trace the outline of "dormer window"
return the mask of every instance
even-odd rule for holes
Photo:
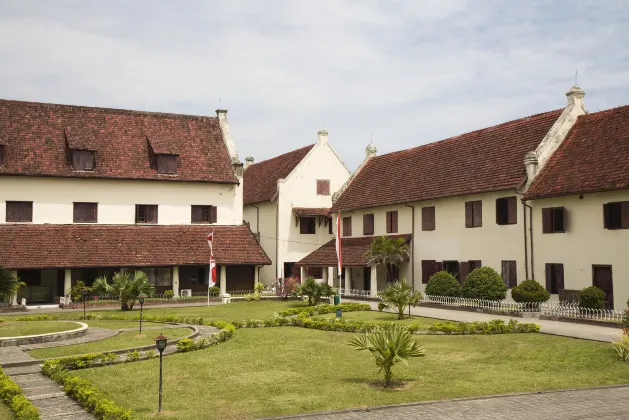
[[[170,155],[158,154],[157,157],[157,168],[159,174],[176,174],[177,170],[177,155]]]
[[[72,150],[72,166],[75,171],[94,171],[94,152],[87,150]]]

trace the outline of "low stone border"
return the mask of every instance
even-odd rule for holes
[[[545,320],[558,321],[565,322],[583,324],[590,325],[607,327],[616,329],[625,328],[623,324],[619,322],[606,321],[591,319],[576,318],[559,316],[547,315],[540,315],[538,319]]]
[[[72,330],[35,335],[0,338],[0,347],[18,346],[31,344],[35,344],[65,340],[87,335],[88,325],[84,323],[76,321],[62,320],[64,321],[48,321],[51,322],[72,322],[80,325],[80,328]]]

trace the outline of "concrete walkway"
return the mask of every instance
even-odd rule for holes
[[[413,315],[444,320],[471,322],[474,321],[486,321],[498,319],[507,321],[512,319],[521,322],[530,322],[540,325],[540,332],[548,334],[596,341],[609,342],[620,337],[622,333],[620,329],[615,328],[582,324],[558,321],[542,320],[535,318],[523,318],[489,314],[477,312],[426,307],[420,306],[411,308],[411,314]],[[377,310],[378,303],[370,301],[343,299],[343,302],[369,303],[373,310]]]
[[[349,410],[296,416],[276,417],[276,419],[338,420],[414,420],[419,419],[442,420],[462,419],[469,420],[524,420],[537,419],[570,420],[584,419],[613,420],[626,419],[629,412],[629,386],[618,387],[596,388],[576,390],[555,391],[539,393],[520,394],[416,403],[356,410]]]

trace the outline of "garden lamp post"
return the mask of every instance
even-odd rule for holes
[[[86,300],[88,292],[86,289],[81,289],[81,293],[83,300],[84,311],[83,320],[86,320]]]
[[[158,413],[161,413],[162,405],[162,376],[163,368],[162,370],[163,351],[165,350],[167,342],[167,338],[161,334],[155,338],[157,348],[159,352],[160,356],[160,362],[159,385],[159,400]]]
[[[142,332],[142,321],[143,309],[143,305],[145,301],[145,297],[144,295],[140,295],[138,299],[141,308],[140,315],[140,335]]]

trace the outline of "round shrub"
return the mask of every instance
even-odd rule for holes
[[[603,291],[599,288],[595,286],[590,286],[582,290],[580,294],[580,299],[579,306],[583,308],[596,309],[602,309],[605,304],[605,295]]]
[[[501,277],[492,267],[483,266],[472,271],[466,278],[462,290],[462,297],[489,300],[501,300],[505,299],[507,290],[508,290]]]
[[[513,299],[517,302],[545,302],[550,298],[550,294],[541,284],[534,280],[525,280],[520,284],[513,288],[512,287],[511,295]]]
[[[461,285],[453,275],[446,271],[440,271],[431,276],[428,282],[425,290],[425,294],[439,296],[460,297],[462,292]]]

